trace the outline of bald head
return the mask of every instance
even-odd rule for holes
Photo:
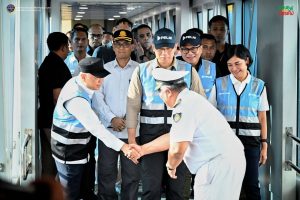
[[[103,31],[102,26],[99,24],[92,24],[89,29],[88,31],[89,39],[89,45],[94,49],[101,45],[102,41]]]

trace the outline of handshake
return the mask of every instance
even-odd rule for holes
[[[146,154],[145,153],[143,148],[144,147],[137,144],[124,144],[122,148],[121,149],[126,157],[132,161],[136,164],[140,163],[139,162],[138,159],[142,157],[142,156]]]

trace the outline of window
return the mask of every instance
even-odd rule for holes
[[[251,68],[250,69],[251,73],[255,76],[257,75],[257,62],[256,58],[257,40],[257,1],[247,0],[243,2],[242,17],[243,15],[242,28],[242,42],[249,50],[253,58],[253,63]]]
[[[203,30],[203,13],[201,12],[197,12],[197,20],[198,28],[202,30]]]
[[[208,18],[207,21],[208,23],[213,16],[214,16],[213,9],[208,9],[208,16],[207,14]]]
[[[234,4],[227,4],[226,10],[228,22],[229,22],[229,27],[228,27],[230,31],[229,30],[228,38],[228,42],[230,43],[235,40],[233,38],[234,36],[233,34],[235,33],[234,28],[235,30],[234,21],[233,15],[234,11]]]

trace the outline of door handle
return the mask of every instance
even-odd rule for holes
[[[22,176],[23,180],[26,180],[28,175],[28,174],[32,172],[32,134],[33,130],[31,129],[25,129],[25,139],[22,146],[22,167]]]

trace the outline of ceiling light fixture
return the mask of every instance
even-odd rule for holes
[[[88,8],[89,7],[84,7],[80,6],[79,9],[82,10],[87,10]]]
[[[80,15],[76,15],[75,18],[82,18],[84,16]]]
[[[85,14],[85,12],[81,11],[76,12],[79,14]]]
[[[119,12],[119,14],[126,14],[128,13],[124,11],[120,11],[122,12]]]
[[[81,18],[76,18],[73,20],[77,21],[81,20]]]
[[[119,16],[121,15],[115,15],[112,17],[117,18],[121,17]]]
[[[110,21],[116,20],[113,18],[108,18],[109,22]]]
[[[134,7],[127,7],[127,10],[134,10],[136,8]]]

